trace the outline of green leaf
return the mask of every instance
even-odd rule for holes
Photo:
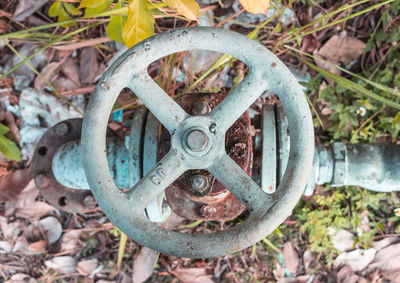
[[[87,7],[85,11],[85,17],[91,17],[95,15],[103,12],[109,7],[112,2],[112,0],[104,0],[101,4],[95,7]],[[119,1],[116,6],[121,2]]]
[[[61,22],[71,19],[70,15],[67,12],[63,7],[62,9],[61,7],[60,12],[58,16],[58,22]],[[65,24],[61,25],[62,27],[66,28],[71,26],[74,24]]]
[[[162,1],[170,7],[170,8],[175,9],[184,16],[189,19],[193,21],[198,19],[199,15],[199,7],[198,3],[194,0],[164,0]]]
[[[90,7],[91,8],[99,6],[103,4],[106,0],[82,0],[78,8],[78,9]]]
[[[114,41],[120,43],[124,43],[124,41],[122,37],[122,30],[126,22],[128,17],[127,16],[119,15],[115,15],[117,16],[112,16],[110,17],[110,21],[107,26],[106,31],[107,36]],[[123,3],[124,2],[120,1],[115,5],[114,9],[119,9],[122,7]]]
[[[80,15],[82,14],[80,10],[73,5],[69,3],[63,3],[64,7],[69,14],[74,15]]]
[[[4,155],[7,158],[11,160],[20,161],[21,157],[20,156],[20,151],[16,144],[12,141],[6,138],[5,136],[1,135],[0,136],[0,150]]]
[[[128,18],[122,30],[122,36],[123,40],[128,48],[145,39],[154,34],[154,24],[155,20],[145,0],[133,0],[129,6]]]
[[[61,8],[61,3],[59,2],[54,2],[50,7],[48,11],[48,15],[51,17],[57,17],[59,15]]]
[[[4,135],[8,132],[9,132],[10,129],[6,126],[4,124],[0,123],[0,135]]]

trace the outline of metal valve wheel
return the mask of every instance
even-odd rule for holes
[[[97,201],[111,221],[129,236],[141,244],[164,253],[184,257],[209,257],[225,255],[245,248],[257,242],[277,228],[291,213],[302,194],[312,167],[314,152],[314,139],[311,115],[301,87],[291,73],[279,59],[263,46],[246,37],[231,31],[221,29],[202,27],[193,27],[174,30],[158,34],[141,42],[124,53],[104,74],[90,100],[84,119],[82,134],[82,146],[83,164],[89,185]],[[206,169],[240,200],[248,209],[249,215],[246,221],[229,229],[211,234],[191,235],[165,229],[147,220],[144,209],[175,180],[186,171],[196,169]],[[278,95],[287,114],[289,130],[291,136],[289,161],[283,178],[279,186],[273,194],[267,194],[227,155],[225,148],[225,133],[229,128],[254,102],[266,89]],[[201,116],[192,116],[187,113],[152,80],[147,71],[147,66],[158,59],[171,54],[193,49],[203,49],[229,54],[245,63],[249,68],[249,74],[232,92],[207,115]],[[142,179],[127,192],[118,189],[114,183],[109,169],[105,152],[106,142],[106,132],[109,115],[120,92],[125,87],[130,88],[171,134],[171,150]]]

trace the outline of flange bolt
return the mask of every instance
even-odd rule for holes
[[[202,100],[200,101],[196,101],[198,102],[193,103],[192,110],[193,111],[191,111],[193,115],[205,115],[211,112],[211,108],[209,104],[206,101]]]
[[[35,177],[35,182],[38,187],[42,188],[47,187],[50,183],[50,178],[43,174],[40,174]]]
[[[199,130],[193,130],[187,135],[186,139],[186,143],[190,150],[194,151],[195,152],[200,152],[204,150],[207,147],[208,143],[208,138],[206,134],[203,131]]]
[[[94,209],[96,206],[96,202],[93,196],[91,195],[87,195],[84,199],[84,206],[89,209]]]
[[[60,136],[65,136],[69,131],[69,127],[67,123],[63,122],[62,122],[57,125],[56,125],[55,129],[56,133]]]

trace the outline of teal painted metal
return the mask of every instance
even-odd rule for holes
[[[277,228],[291,213],[302,194],[312,167],[314,151],[313,129],[311,115],[301,87],[286,66],[273,54],[258,43],[246,37],[228,30],[201,27],[179,29],[159,34],[143,41],[125,52],[104,74],[91,98],[85,115],[82,136],[83,163],[88,182],[96,199],[108,217],[123,231],[139,243],[161,252],[183,257],[208,257],[224,255],[247,247],[260,240]],[[190,235],[164,229],[150,222],[145,216],[144,209],[150,203],[170,184],[187,170],[206,169],[220,181],[248,208],[249,216],[247,220],[230,229],[211,234],[197,235]],[[291,138],[289,161],[282,181],[274,194],[268,196],[225,152],[225,131],[237,120],[266,89],[277,93],[286,111]],[[147,66],[156,60],[170,54],[193,49],[203,49],[229,54],[245,63],[249,68],[249,74],[210,114],[202,116],[192,116],[188,114],[155,83],[147,72]],[[105,136],[109,114],[121,90],[126,87],[131,88],[144,104],[171,133],[171,151],[160,161],[132,188],[127,192],[120,191],[115,185],[109,170],[105,153]],[[196,152],[184,148],[187,135],[194,129],[203,132],[208,138],[206,148]]]

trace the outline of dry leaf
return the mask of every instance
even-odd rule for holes
[[[47,238],[47,242],[49,245],[54,243],[58,241],[60,239],[62,232],[62,227],[60,223],[55,217],[50,216],[45,218],[44,218],[39,221],[40,229],[45,233]]]
[[[284,269],[278,261],[275,261],[274,264],[275,268],[273,268],[272,272],[276,280],[282,280],[285,276],[285,271]]]
[[[2,233],[3,238],[9,241],[13,241],[17,240],[22,233],[22,226],[20,221],[14,221],[9,223],[6,217],[0,216],[0,225]]]
[[[0,254],[9,253],[12,251],[12,245],[7,241],[0,241]]]
[[[299,257],[292,244],[290,243],[292,242],[287,242],[284,244],[283,253],[282,251],[283,260],[287,268],[290,272],[292,274],[296,274],[299,264]]]
[[[313,262],[313,257],[311,251],[307,249],[304,253],[303,256],[303,260],[306,272],[309,273],[311,269],[311,265]]]
[[[7,283],[36,283],[37,281],[29,276],[29,275],[24,274],[20,273],[16,273],[18,274],[14,274],[10,279],[10,280],[4,282]]]
[[[150,277],[153,272],[154,268],[157,258],[158,252],[146,247],[142,247],[140,252],[138,256],[136,257],[134,261],[132,275],[132,279],[133,283],[140,283],[144,282]]]
[[[80,249],[80,239],[79,239],[82,232],[78,230],[72,230],[74,231],[69,231],[65,233],[64,234],[61,241],[61,252],[68,253],[72,253]]]
[[[18,3],[18,4],[13,16],[14,20],[19,21],[19,22],[23,21],[38,10],[49,1],[47,0],[21,0],[16,2]]]
[[[319,50],[319,54],[330,62],[334,63],[335,62],[349,63],[354,60],[359,58],[363,53],[365,49],[366,45],[365,43],[358,39],[353,37],[345,36],[333,35]]]
[[[377,241],[372,243],[372,247],[379,251],[384,248],[392,244],[396,243],[400,241],[400,237],[388,237],[383,239],[379,241]]]
[[[8,171],[8,172],[1,176],[0,185],[0,202],[8,201],[16,198],[19,193],[25,188],[32,178],[30,168],[22,169],[12,172]]]
[[[188,269],[177,269],[170,272],[174,275],[181,281],[184,283],[212,283],[214,282],[206,272],[207,271],[203,268],[192,268]]]
[[[242,5],[245,10],[253,14],[262,14],[266,13],[269,7],[270,1],[271,0],[239,0],[240,4]]]
[[[348,266],[343,266],[345,267],[341,268],[337,275],[338,283],[368,283],[368,281],[363,277],[356,275],[352,269]]]
[[[398,269],[393,271],[387,272],[382,272],[382,275],[387,279],[394,283],[396,282],[400,282],[400,269]]]
[[[162,1],[170,7],[170,8],[175,9],[184,16],[189,19],[193,21],[197,20],[199,16],[199,7],[198,2],[197,4],[195,0],[164,0]]]
[[[376,255],[371,266],[371,267],[380,269],[381,270],[391,272],[400,269],[400,243],[396,243],[398,244],[391,245],[379,251]]]
[[[45,265],[49,268],[54,269],[54,270],[64,274],[71,274],[76,272],[76,261],[73,257],[69,256],[60,256],[54,258],[50,260],[45,261]]]
[[[83,48],[80,58],[80,67],[79,74],[82,79],[82,83],[93,83],[98,69],[97,52],[95,48],[93,47],[86,47],[88,48]]]
[[[376,253],[376,250],[372,248],[364,250],[362,249],[358,249],[350,252],[346,252],[341,254],[336,258],[335,263],[337,265],[347,265],[351,267],[354,271],[360,271],[370,264],[374,258]]]
[[[333,245],[338,251],[343,252],[353,249],[354,242],[354,238],[353,234],[343,229],[339,231],[332,237],[332,241]]]
[[[88,276],[91,275],[92,272],[95,271],[99,264],[98,260],[94,258],[95,259],[84,260],[79,262],[77,266],[77,270],[80,274],[84,276]]]
[[[78,87],[80,86],[79,70],[78,66],[76,62],[73,58],[69,57],[64,61],[64,62],[61,67],[61,72]],[[97,62],[97,57],[96,60]]]
[[[51,62],[42,69],[41,74],[47,81],[51,82],[58,76],[58,72],[61,65],[60,62]],[[34,88],[37,90],[43,90],[46,86],[46,82],[41,79],[41,77],[37,76],[34,82]]]
[[[38,241],[28,245],[28,253],[32,252],[33,253],[42,253],[46,252],[47,241],[45,240],[40,240]]]
[[[29,183],[19,195],[16,200],[6,202],[6,213],[5,211],[6,216],[10,216],[14,215],[18,217],[29,219],[38,219],[44,216],[55,209],[54,207],[42,201],[35,201],[39,193],[33,181],[30,181]]]

